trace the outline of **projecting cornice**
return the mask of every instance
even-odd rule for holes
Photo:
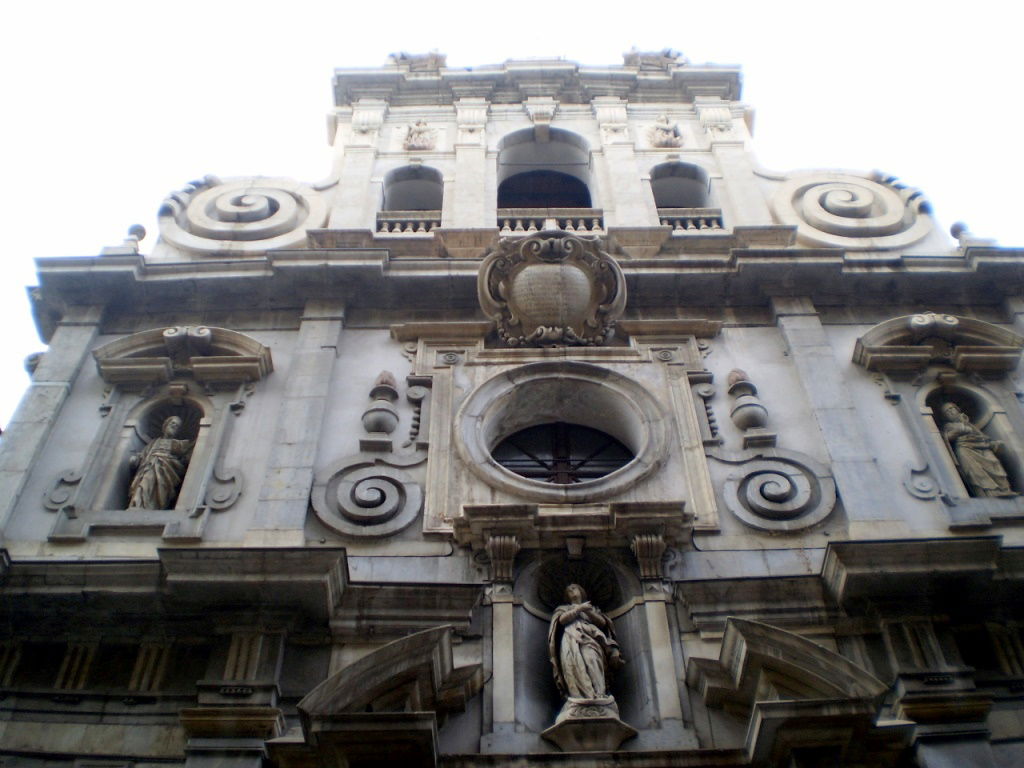
[[[29,292],[40,334],[48,340],[69,305],[113,305],[121,312],[172,312],[214,306],[224,309],[276,306],[301,307],[307,299],[343,300],[351,310],[363,307],[404,312],[413,309],[462,313],[461,320],[480,320],[476,291],[480,258],[450,258],[394,245],[389,247],[348,247],[274,251],[241,259],[209,259],[175,262],[148,261],[140,254],[93,257],[59,257],[36,260],[40,284]],[[970,304],[991,306],[1018,295],[1024,281],[1024,250],[970,247],[951,255],[898,255],[875,261],[836,248],[744,247],[729,236],[714,252],[661,253],[644,259],[616,253],[630,291],[624,320],[637,310],[662,308],[675,314],[678,307],[737,306],[766,306],[771,296],[804,296],[824,305],[851,301],[876,304],[916,302],[939,306]]]
[[[511,60],[499,65],[471,68],[449,68],[443,65],[443,56],[430,67],[417,68],[400,61],[393,62],[390,68],[358,69],[336,68],[333,81],[336,107],[347,107],[362,99],[381,99],[392,105],[446,105],[463,98],[485,98],[494,103],[516,103],[531,97],[549,97],[564,103],[586,104],[598,97],[622,97],[634,102],[678,101],[691,102],[700,97],[739,100],[741,92],[741,76],[739,66],[689,65],[682,60],[666,61],[664,66],[654,67],[638,61],[631,66],[587,67],[559,59],[533,60]]]

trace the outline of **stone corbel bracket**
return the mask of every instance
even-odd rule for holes
[[[1004,328],[973,318],[930,312],[893,318],[875,326],[857,340],[852,361],[872,371],[913,373],[922,371],[934,363],[945,363],[962,372],[999,373],[1012,371],[1018,366],[1024,347],[1024,337]]]

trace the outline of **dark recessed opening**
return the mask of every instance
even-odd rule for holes
[[[517,174],[506,179],[500,184],[498,192],[498,208],[588,208],[592,205],[587,185],[575,177],[561,172],[548,170],[533,170]]]
[[[634,458],[633,453],[614,437],[594,429],[574,424],[558,422],[539,425],[521,430],[501,441],[492,451],[492,456],[500,465],[521,476],[555,484],[572,484],[603,477],[623,467]]]

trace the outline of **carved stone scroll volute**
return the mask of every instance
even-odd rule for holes
[[[478,278],[478,297],[484,312],[496,321],[499,338],[510,346],[602,345],[613,335],[615,323],[625,307],[626,295],[625,283],[619,264],[601,248],[600,239],[579,237],[560,232],[545,232],[525,239],[505,238],[485,257]]]

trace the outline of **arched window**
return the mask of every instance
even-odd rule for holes
[[[591,174],[589,145],[580,137],[567,131],[551,128],[545,140],[539,139],[534,129],[525,129],[506,136],[499,144],[498,171],[498,208],[589,208],[592,203],[589,187]]]
[[[430,167],[410,165],[393,170],[386,175],[384,181],[384,190],[383,211],[440,211],[442,207],[443,191],[442,174],[438,171]]]
[[[709,177],[703,169],[693,164],[675,162],[658,165],[651,170],[651,185],[654,195],[656,207],[660,209],[671,208],[703,208],[709,206]]]
[[[575,424],[556,422],[534,426],[519,431],[501,441],[491,453],[497,463],[521,476],[556,484],[572,484],[605,476],[629,463],[634,457],[633,453],[616,438],[595,429]]]

